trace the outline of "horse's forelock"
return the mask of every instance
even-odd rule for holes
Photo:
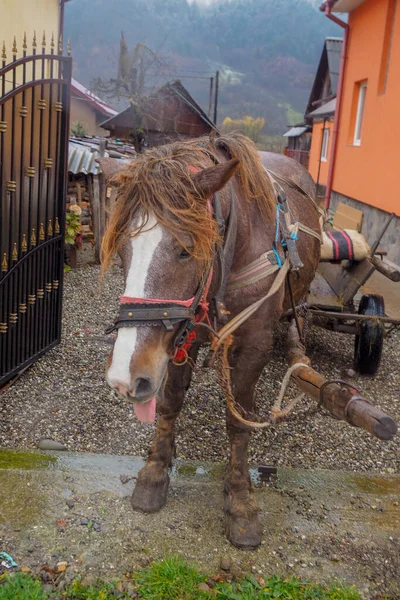
[[[206,263],[210,260],[212,249],[218,238],[217,227],[203,199],[199,198],[198,191],[193,181],[193,173],[213,164],[208,153],[223,152],[230,158],[238,159],[240,164],[238,173],[242,196],[256,202],[263,217],[267,219],[271,217],[275,199],[269,180],[265,175],[257,149],[251,140],[240,134],[233,134],[212,139],[194,140],[186,142],[177,142],[148,150],[137,158],[124,170],[119,189],[119,195],[102,243],[102,264],[103,272],[108,268],[113,256],[132,234],[131,225],[135,215],[139,211],[147,215],[154,215],[158,223],[171,233],[175,239],[185,247],[184,239],[190,234],[192,239],[192,246],[186,249],[200,262]]]
[[[215,224],[207,209],[206,203],[199,198],[192,180],[193,169],[198,171],[207,166],[208,159],[203,150],[194,144],[177,143],[148,151],[133,162],[124,172],[124,178],[120,183],[119,194],[102,243],[102,259],[103,271],[107,268],[113,256],[127,239],[140,232],[141,228],[132,232],[132,223],[139,212],[145,215],[154,215],[158,223],[168,231],[185,247],[184,239],[189,231],[193,244],[188,249],[199,261],[209,262],[212,248],[218,236]]]

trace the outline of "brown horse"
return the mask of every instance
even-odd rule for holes
[[[154,419],[156,399],[158,416],[155,435],[146,464],[140,472],[132,498],[132,508],[147,512],[159,511],[166,502],[169,483],[169,471],[174,451],[174,424],[191,381],[192,369],[200,346],[209,340],[209,330],[199,327],[196,339],[187,336],[194,320],[214,324],[216,311],[212,300],[221,288],[221,270],[228,268],[231,278],[275,245],[275,251],[283,260],[285,251],[276,235],[276,194],[264,167],[273,172],[286,192],[292,218],[319,232],[318,213],[309,196],[315,197],[315,186],[310,176],[300,164],[281,155],[258,153],[252,142],[243,136],[233,134],[225,137],[174,143],[147,151],[114,176],[112,180],[119,187],[118,198],[105,235],[102,250],[103,269],[107,267],[116,251],[121,256],[125,281],[117,338],[107,366],[107,382],[135,406],[136,415],[145,422]],[[247,413],[252,413],[256,383],[268,360],[275,329],[284,311],[291,306],[286,283],[259,307],[251,317],[235,331],[229,350],[232,389],[236,403]],[[261,541],[259,511],[253,496],[248,470],[247,457],[250,430],[227,409],[226,419],[231,449],[224,487],[224,508],[227,537],[236,546],[249,549],[257,547]],[[293,291],[296,302],[306,294],[319,260],[320,244],[316,238],[299,231],[297,247],[303,265],[293,278]],[[230,319],[267,293],[276,278],[276,272],[238,289],[228,286],[223,300]],[[237,208],[234,246],[224,266],[218,258],[226,237],[233,207],[233,197]],[[171,358],[184,343],[189,359],[179,366]],[[212,197],[218,193],[219,209],[213,211]]]

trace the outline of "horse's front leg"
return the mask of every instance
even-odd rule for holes
[[[247,455],[250,432],[249,428],[239,422],[227,408],[227,427],[231,450],[227,472],[224,485],[224,506],[226,535],[232,544],[242,549],[254,549],[261,543],[262,531],[259,515],[259,509],[254,498],[249,473]],[[247,411],[253,411],[255,387],[259,377],[267,361],[270,348],[272,344],[272,331],[264,331],[262,340],[257,344],[253,337],[241,339],[239,344],[233,349],[231,361],[231,381],[232,389],[236,402]]]
[[[139,473],[137,482],[131,498],[132,508],[148,513],[157,512],[165,505],[170,481],[168,472],[171,465],[174,451],[174,426],[183,404],[185,393],[189,387],[192,375],[192,368],[189,363],[183,366],[176,366],[170,362],[168,369],[168,377],[158,405],[158,416],[155,433],[146,463]],[[198,352],[198,346],[191,348],[189,355],[194,362]]]

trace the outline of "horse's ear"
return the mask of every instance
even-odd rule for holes
[[[117,185],[123,181],[119,181],[118,182],[119,177],[115,177],[120,174],[122,175],[125,168],[127,167],[128,163],[119,159],[106,157],[108,158],[99,158],[95,159],[100,166],[103,174],[107,183],[111,185]],[[121,180],[124,178],[121,176]]]
[[[232,159],[224,163],[203,169],[194,175],[192,179],[195,187],[203,197],[208,198],[221,189],[222,189],[229,180],[235,173],[239,165],[240,160]]]

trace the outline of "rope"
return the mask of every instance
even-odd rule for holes
[[[278,397],[275,402],[271,412],[273,420],[277,420],[289,414],[296,404],[304,398],[305,394],[304,392],[301,393],[292,400],[283,408],[281,407],[283,398],[289,384],[292,373],[301,367],[309,367],[309,365],[305,363],[296,363],[288,368],[282,382],[280,391]]]
[[[309,367],[307,363],[297,363],[288,368],[284,377],[278,397],[275,401],[270,414],[265,421],[251,421],[243,417],[239,411],[244,409],[237,405],[232,392],[230,372],[231,368],[229,365],[228,356],[229,348],[232,342],[232,337],[224,346],[222,355],[218,362],[218,370],[221,387],[226,397],[227,403],[227,407],[233,416],[241,423],[249,427],[257,429],[262,429],[274,424],[288,415],[293,409],[304,397],[306,393],[301,393],[289,402],[286,406],[282,408],[282,402],[286,391],[290,383],[290,379],[293,372],[300,368]]]

